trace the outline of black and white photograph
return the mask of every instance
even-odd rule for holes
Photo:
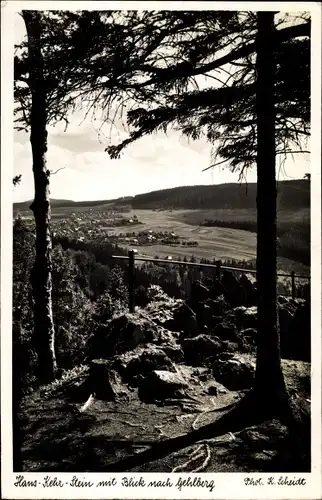
[[[321,38],[313,39],[320,31],[321,6],[316,3],[216,2],[7,2],[2,2],[2,72],[1,100],[5,110],[1,128],[1,323],[2,435],[2,477],[4,498],[156,498],[321,498],[321,135],[321,59]]]

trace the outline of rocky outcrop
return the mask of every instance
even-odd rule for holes
[[[128,351],[134,350],[137,346],[150,343],[158,345],[162,345],[175,346],[176,334],[157,324],[143,311],[139,311],[134,313],[126,313],[113,319],[104,327],[97,332],[91,340],[89,348],[90,356],[96,358],[107,358]],[[163,313],[161,308],[160,314]]]
[[[204,305],[208,308],[209,312],[209,318],[219,317],[223,317],[226,313],[227,311],[231,309],[229,302],[227,300],[224,295],[220,295],[215,299],[209,299],[204,302]]]
[[[226,340],[231,341],[233,342],[238,340],[238,331],[236,325],[232,322],[227,320],[223,320],[221,323],[217,324],[213,330],[214,335],[216,335],[221,340]]]
[[[227,359],[217,359],[213,364],[213,373],[216,380],[230,390],[237,391],[247,389],[249,389],[253,384],[255,372],[255,363],[252,361],[243,359],[237,355],[232,356]]]
[[[223,295],[222,295],[215,299],[208,299],[204,302],[200,302],[196,310],[196,315],[199,327],[201,331],[212,329],[219,323],[223,320],[223,318],[229,309],[229,305]]]
[[[233,309],[233,313],[235,318],[235,323],[238,329],[238,330],[242,330],[250,328],[257,329],[257,306],[250,307],[240,306]]]
[[[150,344],[146,346],[139,346],[135,349],[114,357],[113,360],[113,366],[121,375],[124,380],[134,386],[136,386],[139,379],[144,375],[156,369],[164,370],[175,371],[174,364],[168,355],[160,347]]]
[[[112,400],[119,396],[126,385],[139,390],[140,396],[144,401],[161,400],[165,398],[180,397],[185,393],[186,384],[184,370],[179,373],[176,364],[184,362],[185,369],[198,369],[202,367],[212,370],[215,381],[230,390],[243,390],[252,386],[255,370],[254,357],[256,349],[257,327],[257,307],[242,305],[232,308],[230,303],[237,303],[242,296],[240,289],[243,285],[243,293],[247,304],[252,303],[251,291],[255,285],[244,279],[240,279],[237,288],[235,277],[225,275],[225,288],[217,281],[217,290],[226,292],[213,297],[213,290],[200,283],[195,283],[189,304],[194,306],[194,310],[182,300],[167,297],[160,287],[150,287],[152,301],[143,309],[138,309],[132,314],[126,313],[114,318],[100,328],[91,339],[89,347],[90,375],[87,382],[90,392],[95,392],[99,398]],[[310,305],[308,301],[283,297],[279,297],[278,302],[282,358],[310,361]],[[199,384],[203,383],[200,375]]]
[[[201,334],[193,338],[187,338],[182,341],[182,346],[186,363],[194,366],[198,366],[202,364],[207,360],[215,356],[223,350],[223,345],[218,337],[214,337],[210,338],[208,335]]]
[[[162,300],[149,304],[145,309],[145,314],[152,322],[174,332],[180,332],[182,337],[192,337],[198,334],[199,330],[195,313],[183,300],[177,299],[177,300],[169,298],[166,300]]]
[[[287,338],[288,334],[292,320],[298,306],[298,303],[294,299],[285,297],[279,297],[278,302],[278,310],[279,320],[280,334],[281,338]]]
[[[278,296],[278,314],[280,334],[281,354],[282,358],[289,359],[296,359],[306,361],[310,361],[311,341],[310,314],[310,302],[302,299],[295,299],[294,298]],[[257,327],[257,306],[249,307],[240,306],[234,309],[235,322],[239,331],[244,335],[251,338],[251,343],[255,343]],[[232,320],[232,316],[228,315],[229,319]]]
[[[186,396],[184,390],[188,387],[187,383],[178,373],[162,370],[154,370],[146,375],[141,381],[139,387],[139,396],[142,401],[148,402],[159,401],[168,398],[178,398]]]
[[[245,292],[246,299],[245,306],[250,307],[255,306],[257,303],[257,288],[256,279],[253,274],[248,273],[250,274],[242,274],[238,281],[239,281],[239,283],[243,288]]]
[[[236,307],[247,304],[247,298],[246,293],[244,288],[235,277],[231,272],[224,270],[221,281],[222,284],[226,290],[227,298],[232,306],[232,307]]]

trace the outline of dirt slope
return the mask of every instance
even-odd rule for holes
[[[75,402],[75,398],[71,397],[72,389],[86,377],[86,368],[82,374],[50,387],[44,387],[24,399],[22,416],[23,448],[24,471],[91,472],[108,471],[109,464],[123,457],[138,453],[157,441],[189,432],[193,428],[197,428],[220,417],[221,412],[213,411],[238,399],[242,394],[226,390],[218,391],[216,397],[210,396],[205,389],[214,382],[205,372],[205,368],[197,369],[180,365],[179,369],[191,377],[191,399],[171,402],[162,406],[141,403],[135,390],[131,391],[125,388],[124,395],[116,402],[95,400],[82,414],[79,410],[87,398],[85,394],[82,401]],[[145,472],[169,472],[185,463],[183,470],[194,470],[202,465],[205,472],[280,471],[310,470],[309,450],[304,446],[295,464],[289,444],[287,429],[277,422],[268,422],[260,426],[241,433],[221,437],[213,443],[199,444],[133,470]],[[288,389],[293,399],[308,412],[310,404],[310,364],[300,361],[283,360],[283,369]],[[199,448],[196,458],[189,463],[189,455]]]

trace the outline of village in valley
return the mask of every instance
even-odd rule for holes
[[[123,246],[129,246],[176,245],[181,245],[191,247],[198,246],[198,242],[187,238],[181,238],[173,231],[144,230],[140,229],[144,225],[130,207],[122,207],[111,210],[94,210],[90,208],[81,212],[74,212],[54,215],[51,226],[53,238],[69,238],[79,242],[87,242],[95,240],[117,244]],[[25,221],[30,228],[33,224],[32,218],[18,213],[18,217]]]

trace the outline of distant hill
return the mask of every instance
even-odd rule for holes
[[[69,208],[74,209],[84,207],[84,209],[89,208],[96,208],[110,206],[117,206],[127,204],[131,205],[131,202],[133,198],[132,196],[128,197],[123,197],[115,199],[107,200],[76,201],[71,200],[59,199],[50,199],[51,207],[53,210],[61,208]],[[12,204],[14,212],[19,211],[23,212],[26,211],[30,211],[29,207],[31,206],[32,200],[21,202]]]
[[[52,208],[57,207],[66,207],[73,206],[76,202],[69,200],[51,199],[51,206]],[[29,210],[29,208],[32,202],[32,200],[22,202],[14,203],[13,206],[14,211],[18,210],[23,211]]]
[[[135,209],[221,209],[225,208],[234,209],[239,209],[256,208],[256,201],[257,187],[256,183],[249,183],[246,188],[246,184],[230,183],[231,184],[209,185],[183,186],[155,191],[134,196],[124,197],[109,200],[83,201],[77,202],[70,200],[65,200],[51,199],[52,210],[69,207],[72,209],[84,207],[89,208],[104,209],[110,206],[130,205]],[[278,205],[279,209],[292,209],[296,210],[310,207],[310,181],[304,180],[298,180],[282,181],[278,182]],[[32,201],[27,201],[14,204],[14,211],[27,211]]]
[[[243,184],[231,183],[233,184],[184,186],[170,189],[155,191],[135,196],[132,201],[132,205],[134,209],[151,209],[155,208],[172,209],[184,208],[185,209],[221,209],[225,208],[234,209],[239,209],[256,208],[257,183],[251,183],[247,185]],[[309,208],[310,204],[310,183],[306,180],[294,180],[290,181],[282,181],[278,183],[278,203],[279,209],[292,209]]]

